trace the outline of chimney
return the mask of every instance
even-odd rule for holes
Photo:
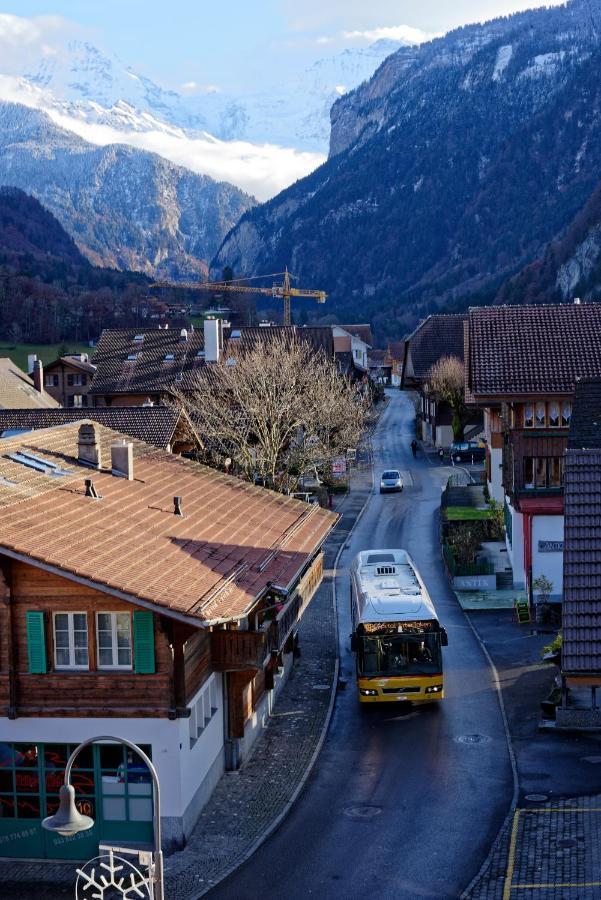
[[[574,298],[574,305],[581,305],[581,299],[579,298]]]
[[[211,317],[207,317],[204,321],[204,340],[205,362],[218,362],[223,348],[222,331],[221,320]]]
[[[79,426],[78,437],[78,460],[81,464],[101,469],[101,451],[95,426],[92,424],[85,423]]]
[[[133,443],[123,440],[111,444],[111,468],[113,476],[125,478],[132,481],[134,477],[133,470]]]
[[[44,378],[43,373],[43,366],[41,360],[36,358],[34,364],[33,372],[32,376],[35,389],[39,392],[43,394],[43,382]]]
[[[188,338],[188,332],[186,328],[182,328],[180,332],[180,342],[187,342]]]
[[[33,372],[35,367],[35,363],[37,359],[37,354],[29,354],[27,358],[28,362],[27,372],[30,376]]]
[[[172,499],[174,499],[174,514],[177,516],[183,517],[182,504],[182,496],[176,496]]]

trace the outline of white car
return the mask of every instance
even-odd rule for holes
[[[393,492],[399,492],[403,490],[403,483],[401,475],[398,470],[387,470],[383,472],[380,481],[380,493]]]

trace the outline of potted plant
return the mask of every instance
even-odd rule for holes
[[[553,588],[553,584],[545,575],[541,575],[532,582],[532,589],[538,593],[536,600],[536,612],[535,619],[538,624],[543,624],[548,620],[550,613],[550,604],[549,599]]]

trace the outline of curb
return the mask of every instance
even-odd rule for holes
[[[507,717],[498,670],[485,644],[466,611],[455,596],[455,601],[461,610],[492,672],[495,689],[501,713],[513,780],[513,794],[507,814],[503,821],[484,861],[476,874],[461,894],[459,900],[469,900],[469,896],[488,868],[500,843],[504,840],[506,829],[513,819],[519,796],[519,779],[516,759]],[[449,575],[442,549],[442,542],[440,548],[443,567],[448,583]],[[449,583],[453,596],[454,591]]]
[[[340,667],[340,656],[339,631],[337,609],[336,582],[338,564],[343,551],[361,518],[373,494],[374,477],[372,464],[371,479],[371,488],[355,520],[346,537],[338,549],[334,562],[332,580],[332,601],[334,612],[336,657],[334,668],[334,674],[329,705],[319,739],[305,771],[294,791],[284,808],[247,850],[218,880],[204,887],[197,893],[190,897],[190,900],[198,900],[220,884],[251,858],[259,848],[277,829],[282,823],[290,812],[309,779],[326,738],[333,712],[338,686],[338,679]]]

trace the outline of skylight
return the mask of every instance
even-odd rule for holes
[[[128,354],[127,359],[127,361],[136,361],[138,358],[138,354],[134,353],[132,354]]]
[[[175,358],[174,354],[170,353],[169,353],[164,356],[165,361],[173,361]]]
[[[205,358],[205,351],[203,350],[198,350],[196,354],[196,357],[199,358]]]
[[[142,342],[144,339],[144,334],[138,334],[134,336],[134,342]]]

